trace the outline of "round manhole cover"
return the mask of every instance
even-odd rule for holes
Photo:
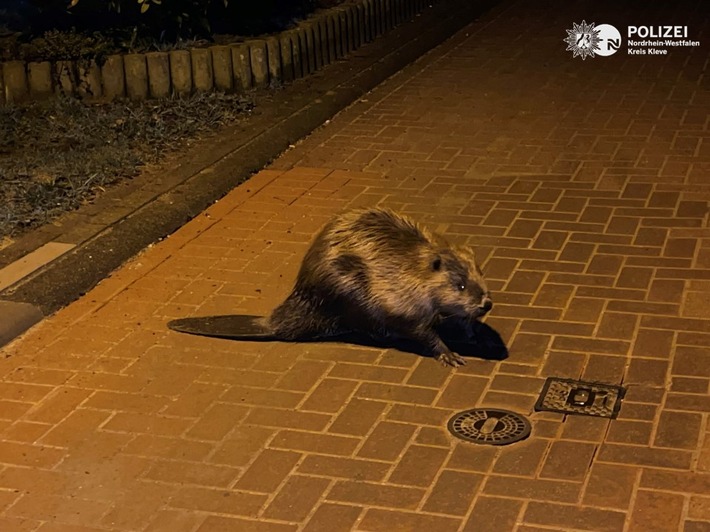
[[[500,409],[472,409],[457,413],[448,421],[448,429],[455,436],[461,439],[475,443],[494,445],[506,445],[522,440],[529,436],[531,429],[529,421],[521,415],[514,412]]]

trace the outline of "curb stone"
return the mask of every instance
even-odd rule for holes
[[[0,328],[0,346],[4,345],[40,321],[45,317],[41,310],[35,306],[27,303],[4,301],[0,301],[0,314],[3,318]]]

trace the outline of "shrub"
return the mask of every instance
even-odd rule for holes
[[[100,32],[104,33],[133,32],[139,37],[149,37],[160,42],[171,41],[178,39],[208,37],[215,33],[250,35],[281,30],[290,25],[295,19],[303,16],[321,5],[331,4],[334,0],[9,0],[22,4],[33,35],[38,36],[49,30],[75,30],[85,33]]]

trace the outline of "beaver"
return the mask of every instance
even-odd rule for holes
[[[387,209],[373,208],[354,210],[335,217],[318,233],[304,257],[292,293],[265,319],[265,324],[276,338],[292,341],[323,338],[352,333],[366,334],[376,338],[395,338],[412,340],[422,345],[442,364],[454,367],[465,364],[465,359],[448,348],[437,333],[437,326],[454,320],[470,333],[474,321],[492,309],[492,299],[474,254],[469,248],[450,245],[442,236],[428,231],[406,217]]]

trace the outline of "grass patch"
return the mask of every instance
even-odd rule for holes
[[[48,222],[60,215],[89,202],[107,186],[136,175],[142,165],[159,161],[164,154],[180,147],[183,142],[243,117],[254,106],[250,100],[242,96],[203,92],[190,97],[139,102],[124,101],[101,104],[87,104],[75,99],[63,98],[22,107],[0,107],[0,241],[19,236],[23,232]]]

